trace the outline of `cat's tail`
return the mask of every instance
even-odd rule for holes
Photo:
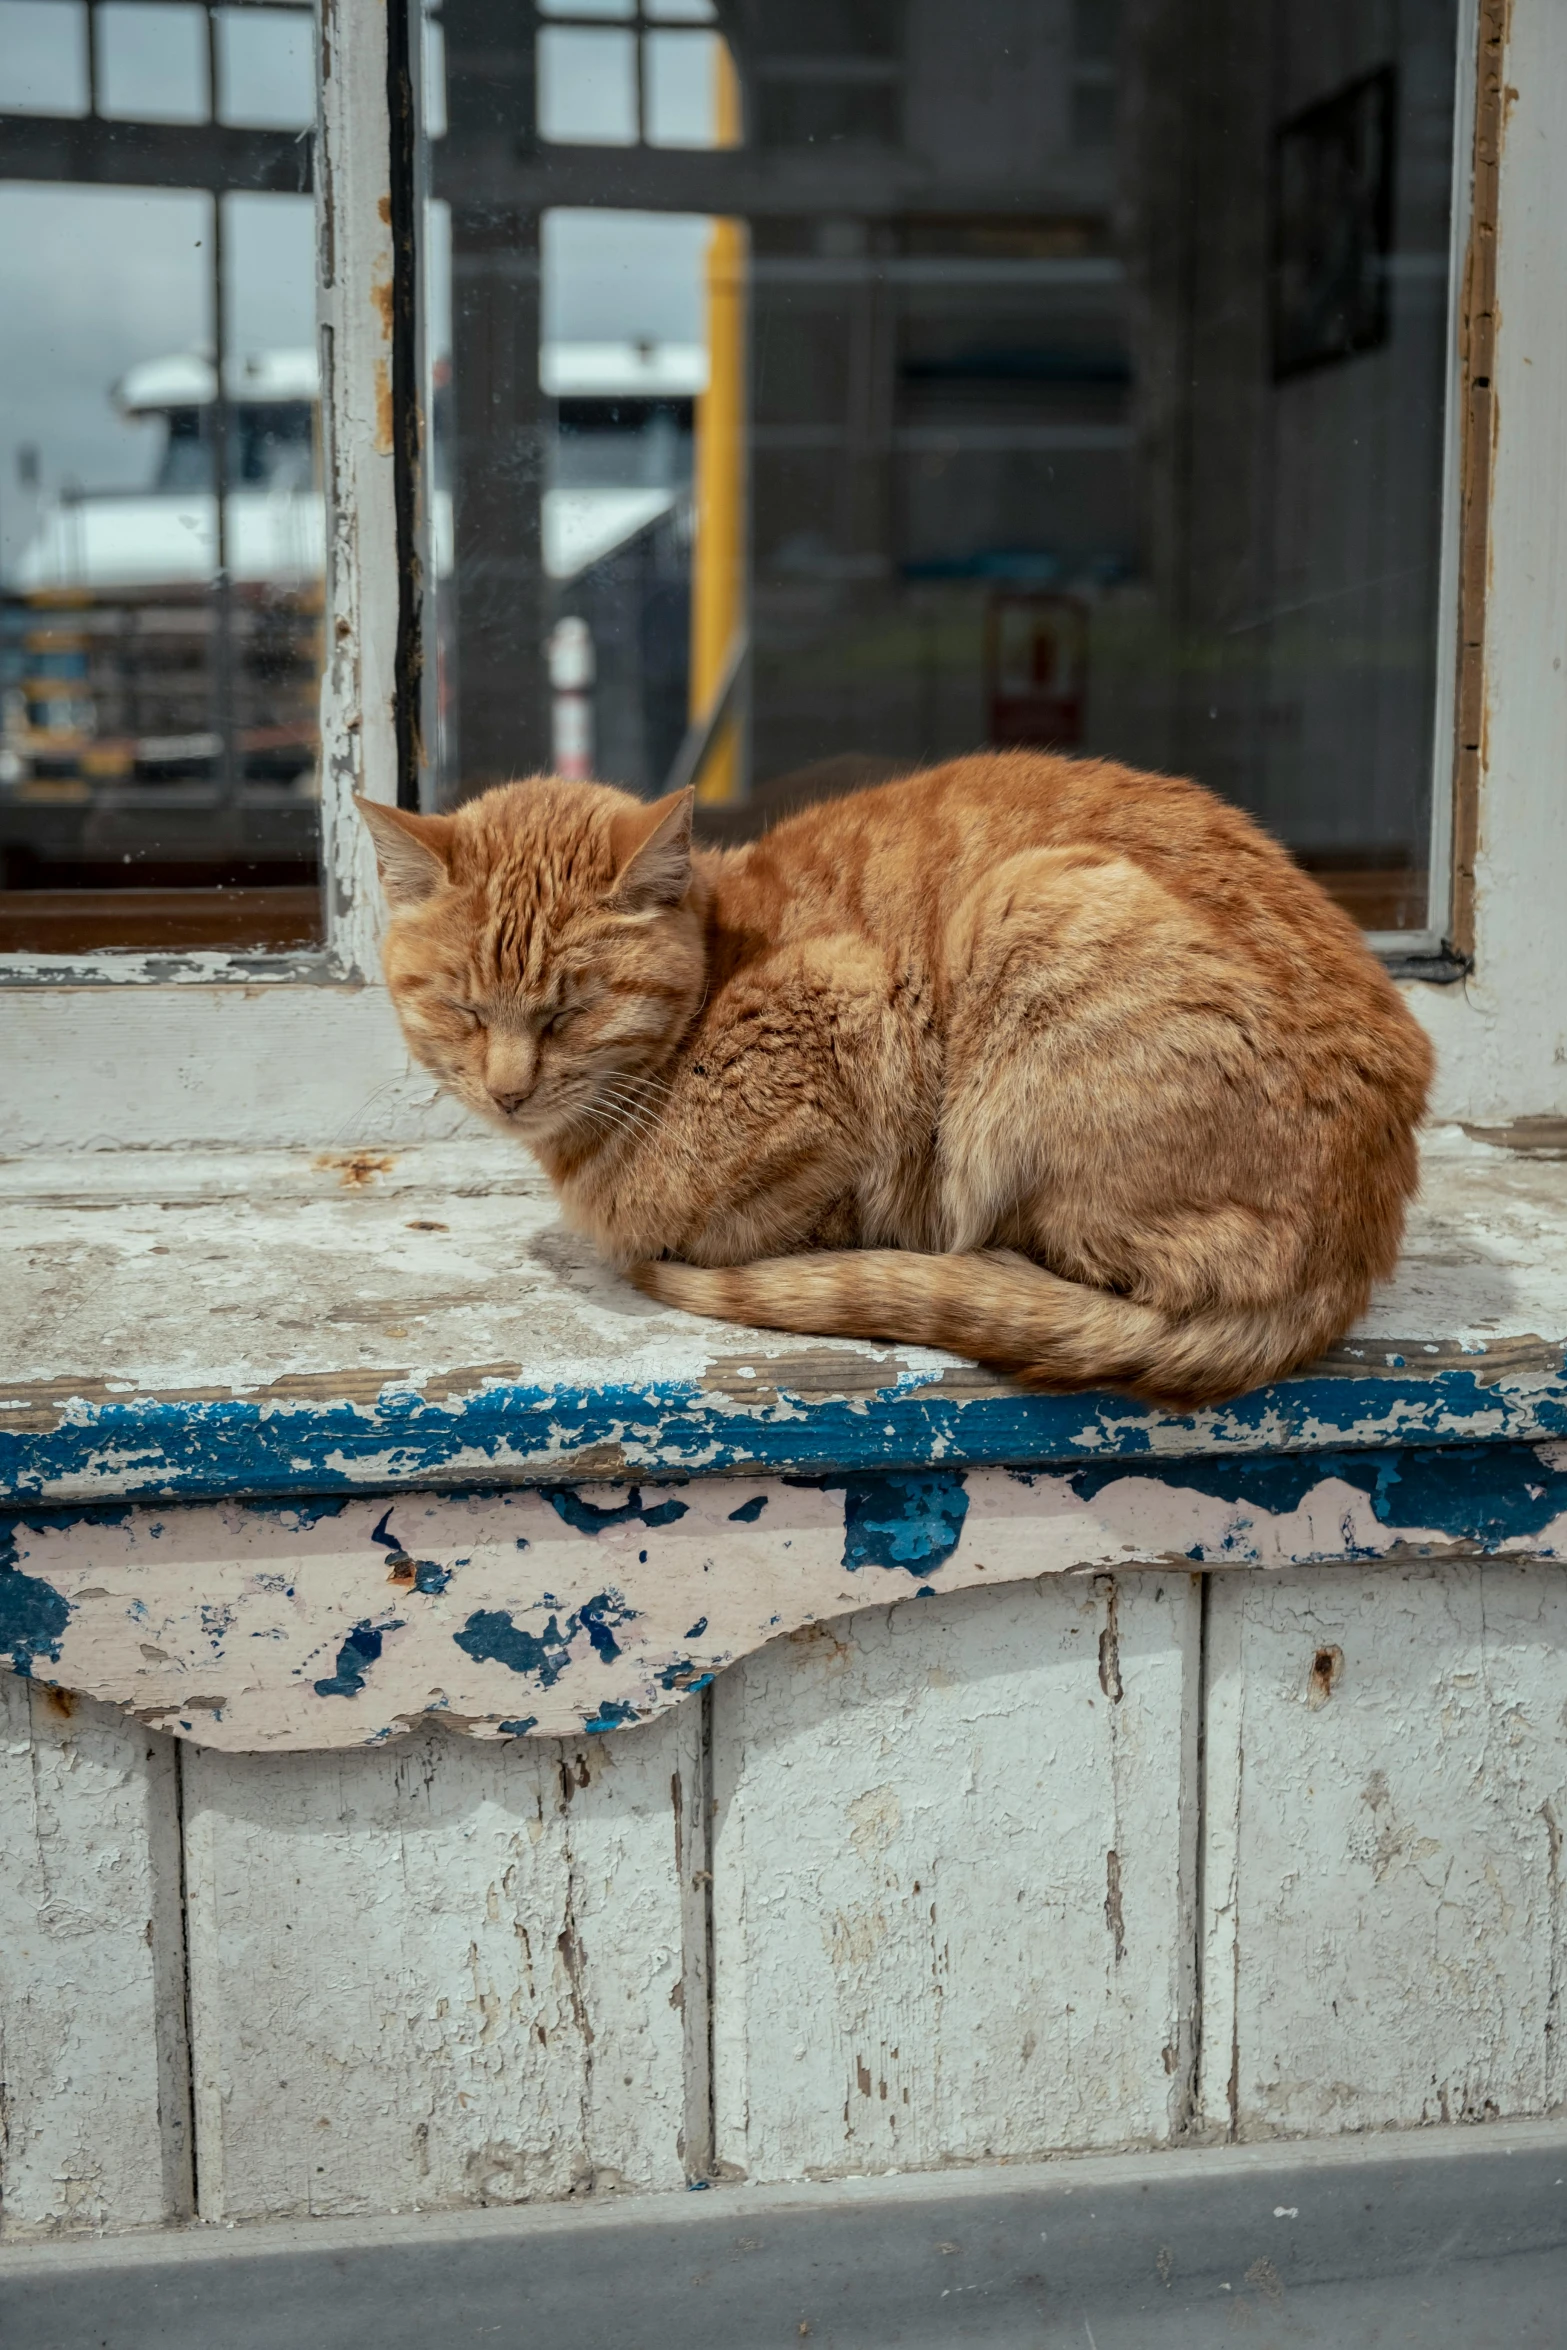
[[[1226,1400],[1311,1360],[1353,1320],[1359,1302],[1302,1294],[1267,1307],[1218,1306],[1181,1315],[1058,1277],[1024,1257],[1007,1251],[943,1254],[869,1250],[802,1254],[713,1270],[667,1261],[643,1262],[628,1275],[644,1293],[689,1311],[755,1326],[935,1346],[996,1366],[1028,1385],[1055,1391],[1114,1388],[1156,1404],[1181,1408]]]

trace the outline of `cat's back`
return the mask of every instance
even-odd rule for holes
[[[952,971],[952,940],[976,905],[986,906],[1000,872],[1040,849],[1082,865],[1059,894],[1083,905],[1130,864],[1164,939],[1198,944],[1209,969],[1223,963],[1248,1016],[1291,1053],[1349,1052],[1374,1069],[1402,1103],[1419,1104],[1429,1078],[1430,1052],[1423,1032],[1350,918],[1252,818],[1196,783],[1103,760],[1014,751],[977,754],[802,811],[729,859],[721,893],[746,935],[775,942],[848,931],[873,939],[896,968],[916,979]],[[1142,983],[1127,969],[1105,972],[1106,983],[1180,990],[1180,978],[1150,939]]]
[[[1243,950],[1294,963],[1299,955],[1376,972],[1353,925],[1276,842],[1242,812],[1190,780],[1131,769],[1109,760],[1078,760],[1039,751],[975,754],[796,813],[734,859],[728,889],[778,937],[844,922],[892,939],[933,941],[974,888],[1010,859],[1037,848],[1082,853],[1087,862],[1128,859]]]

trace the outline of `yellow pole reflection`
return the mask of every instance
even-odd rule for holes
[[[748,238],[745,221],[722,217],[713,223],[706,264],[707,387],[696,403],[689,708],[693,722],[700,722],[713,705],[745,626],[744,465],[745,374],[744,370],[745,296]],[[698,777],[697,797],[705,802],[722,802],[736,799],[741,785],[739,718],[733,710],[718,731]],[[738,146],[741,135],[739,84],[727,44],[717,41],[715,145]]]

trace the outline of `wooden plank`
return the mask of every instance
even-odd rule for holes
[[[1171,2138],[1184,2117],[1193,1884],[1198,1578],[1181,1573],[1054,1580],[864,1612],[780,1639],[714,1688],[714,2061],[719,2163],[759,2180],[912,2167]]]
[[[328,1757],[192,1755],[185,1813],[200,2215],[212,2220],[401,2210],[680,2185],[686,2120],[680,1898],[675,1825],[696,1761],[692,1716],[612,1739],[488,1748],[436,1731],[392,1749]]]
[[[313,1153],[236,1153],[228,1163],[151,1153],[128,1175],[122,1153],[0,1169],[0,1228],[9,1339],[0,1394],[0,1488],[39,1505],[112,1499],[195,1500],[539,1480],[1055,1462],[1567,1436],[1567,1170],[1451,1130],[1425,1138],[1423,1186],[1402,1264],[1351,1338],[1325,1361],[1229,1404],[1189,1414],[1161,1413],[1112,1395],[1035,1396],[935,1351],[747,1332],[642,1301],[562,1227],[546,1186],[501,1145],[364,1149],[359,1100],[350,1099],[335,1142]],[[360,1066],[355,1054],[299,1032],[292,1057]],[[252,1059],[257,1086],[282,1085],[277,1067]]]
[[[1567,664],[1562,657],[1560,616],[1567,599],[1567,441],[1560,424],[1567,397],[1567,276],[1562,267],[1562,220],[1567,217],[1567,144],[1557,135],[1567,103],[1567,12],[1550,0],[1482,0],[1474,183],[1475,239],[1464,286],[1468,312],[1464,424],[1470,461],[1463,524],[1464,589],[1454,716],[1459,783],[1454,844],[1460,922],[1471,901],[1474,974],[1463,987],[1409,987],[1404,991],[1437,1045],[1436,1115],[1482,1121],[1567,1112],[1567,1042],[1562,1015],[1558,912],[1567,891],[1567,809],[1559,784],[1561,743],[1567,735]]]
[[[234,1753],[378,1745],[431,1719],[486,1739],[593,1735],[676,1709],[726,1667],[779,1635],[885,1598],[1175,1562],[1235,1570],[1353,1559],[1500,1554],[1567,1559],[1567,1461],[1549,1446],[1496,1444],[1148,1464],[1112,1461],[1051,1472],[942,1468],[797,1482],[731,1477],[668,1486],[516,1488],[513,1492],[67,1513],[15,1523],[14,1571],[0,1590],[0,1653],[40,1679],[121,1705],[149,1726]]]
[[[1559,1570],[1530,1563],[1447,1564],[1368,1572],[1346,1567],[1212,1580],[1209,1601],[1203,1877],[1205,1891],[1201,2111],[1205,2127],[1229,2137],[1352,2130],[1555,2111],[1567,2090],[1560,2009],[1564,1938],[1562,1834],[1567,1827],[1567,1594]]]
[[[186,2062],[176,1765],[173,1743],[88,1703],[0,1673],[0,2085],[0,2239],[142,2227],[185,2218],[190,2212],[189,2080]]]

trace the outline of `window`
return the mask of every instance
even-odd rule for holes
[[[705,28],[715,19],[711,0],[588,0],[541,0],[537,51],[539,135],[549,142],[704,147],[715,145],[721,38]]]
[[[1451,728],[1443,523],[1458,0],[1372,9],[1288,0],[1249,13],[1219,72],[1190,5],[1123,13],[1109,0],[1044,0],[1033,10],[760,5],[724,18],[721,71],[737,78],[731,129],[692,73],[681,101],[660,99],[665,12],[619,0],[540,9],[533,158],[502,163],[486,126],[501,13],[487,0],[446,0],[447,133],[433,149],[432,186],[452,193],[455,283],[445,470],[456,516],[443,647],[446,794],[547,756],[545,646],[562,616],[586,622],[596,651],[591,713],[598,771],[651,794],[692,755],[670,713],[696,721],[728,668],[743,666],[744,721],[731,755],[702,769],[712,837],[734,837],[798,798],[995,742],[1031,742],[1191,773],[1255,812],[1373,934],[1428,943],[1442,927]],[[694,693],[705,587],[729,529],[742,575],[725,583],[728,643]],[[712,333],[738,333],[733,394],[717,384]],[[550,325],[563,300],[593,322],[579,337]],[[649,151],[687,122],[690,159]],[[709,232],[695,283],[693,219],[731,223]],[[730,309],[714,297],[714,267],[734,276]]]
[[[311,136],[315,105],[313,25],[309,10],[290,6],[200,7],[187,0],[2,0],[0,17],[0,305],[8,322],[0,373],[0,951],[53,954],[108,949],[308,948],[320,939],[318,723],[323,551]]]
[[[90,982],[96,1071],[119,1071],[115,1132],[209,1130],[269,1133],[245,1055],[215,1052],[213,980],[232,979],[221,1033],[322,1038],[378,1100],[404,1101],[395,1037],[357,983],[374,975],[379,903],[352,791],[432,806],[557,757],[649,793],[694,776],[708,839],[737,839],[802,798],[991,743],[1045,744],[1188,772],[1257,812],[1319,875],[1403,973],[1474,984],[1416,996],[1487,1116],[1558,1048],[1510,978],[1531,932],[1475,876],[1476,809],[1545,890],[1540,749],[1503,753],[1539,563],[1529,498],[1490,490],[1553,461],[1539,306],[1556,254],[1506,281],[1555,199],[1523,194],[1496,238],[1502,56],[1533,57],[1551,22],[1483,0],[1273,1],[1214,20],[1183,0],[1135,10],[1096,0],[945,10],[918,0],[436,0],[323,0],[327,18],[270,0],[0,0],[0,746],[0,951],[6,1021],[64,1088]],[[313,1137],[336,1089],[281,1043],[266,1113]],[[142,1112],[148,985],[184,988],[157,1016],[163,1108]],[[1493,1019],[1524,1024],[1498,1058]]]

